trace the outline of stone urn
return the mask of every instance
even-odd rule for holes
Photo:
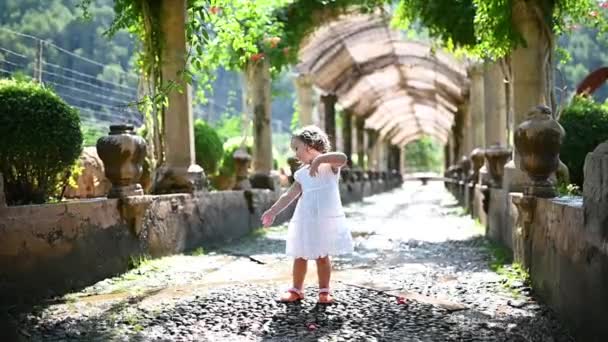
[[[113,185],[108,194],[108,198],[119,198],[129,196],[143,195],[143,190],[139,182],[142,175],[144,159],[146,155],[146,143],[144,139],[134,133],[132,125],[111,125],[109,135],[100,138],[97,142],[96,147],[98,155],[104,163],[104,173]]]
[[[235,165],[235,170],[236,182],[232,190],[250,190],[252,187],[249,178],[249,169],[252,157],[243,149],[238,149],[233,153],[233,158]]]
[[[287,157],[287,162],[290,168],[291,175],[289,177],[289,182],[293,184],[294,180],[294,175],[297,170],[301,167],[301,164],[299,160],[295,157],[289,157],[288,159]]]
[[[485,161],[485,150],[482,148],[476,148],[471,152],[470,157],[470,159],[472,164],[472,168],[473,168],[471,177],[470,181],[474,183],[478,183],[480,170],[483,166]]]
[[[463,156],[460,162],[461,170],[460,175],[460,179],[458,179],[466,182],[469,178],[470,177],[471,163],[470,159],[466,156]]]
[[[514,133],[514,140],[515,146],[520,156],[520,168],[531,178],[531,184],[523,191],[527,195],[542,197],[553,197],[557,195],[554,186],[549,178],[552,174],[558,170],[559,164],[559,153],[565,134],[563,127],[553,118],[551,110],[547,107],[542,105],[536,107],[528,113],[527,119],[518,126]]]
[[[487,166],[490,177],[490,186],[496,188],[501,188],[504,172],[504,167],[507,162],[511,158],[512,152],[511,150],[498,144],[495,144],[485,149],[485,157],[487,162]]]
[[[345,167],[340,169],[340,178],[342,182],[353,182],[354,180],[353,178],[354,176],[351,170],[350,169]]]

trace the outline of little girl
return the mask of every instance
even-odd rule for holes
[[[302,290],[307,268],[308,259],[316,259],[319,284],[319,303],[328,304],[333,302],[329,289],[331,270],[329,255],[335,255],[349,253],[353,250],[352,240],[341,203],[338,182],[340,169],[348,160],[342,152],[328,152],[330,148],[328,136],[316,126],[308,126],[293,134],[291,145],[297,159],[304,165],[294,173],[294,182],[290,189],[281,196],[273,206],[262,215],[262,221],[265,227],[270,226],[277,215],[293,201],[299,198],[294,214],[289,224],[286,245],[286,254],[294,258],[293,269],[293,287],[281,296],[281,302],[292,302],[301,300],[305,297]]]

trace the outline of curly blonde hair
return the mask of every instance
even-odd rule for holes
[[[294,138],[298,139],[308,146],[322,153],[330,152],[331,145],[327,134],[322,130],[318,127],[313,125],[309,125],[302,128],[294,132],[292,136],[292,140]]]

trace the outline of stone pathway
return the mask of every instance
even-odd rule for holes
[[[440,183],[430,183],[425,187],[408,182],[402,189],[372,197],[347,207],[356,242],[356,250],[352,256],[334,259],[334,288],[337,304],[329,306],[316,305],[316,271],[311,261],[307,283],[307,299],[299,304],[281,304],[273,301],[290,280],[290,260],[283,258],[285,227],[278,227],[256,234],[212,252],[176,256],[155,260],[139,260],[139,267],[119,277],[102,281],[78,293],[68,295],[60,302],[48,304],[18,318],[21,336],[31,341],[573,341],[549,310],[534,300],[529,287],[519,279],[496,273],[490,269],[493,248],[481,236],[482,228],[464,214]]]

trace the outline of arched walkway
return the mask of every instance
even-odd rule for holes
[[[467,102],[468,78],[466,69],[463,63],[425,43],[404,41],[399,33],[390,29],[387,19],[380,15],[351,14],[339,18],[321,27],[304,43],[300,53],[301,63],[296,67],[300,73],[309,75],[312,82],[324,92],[335,95],[343,108],[354,115],[365,119],[365,128],[379,132],[379,138],[401,147],[425,134],[433,137],[443,144],[448,142],[456,114],[461,106]]]

